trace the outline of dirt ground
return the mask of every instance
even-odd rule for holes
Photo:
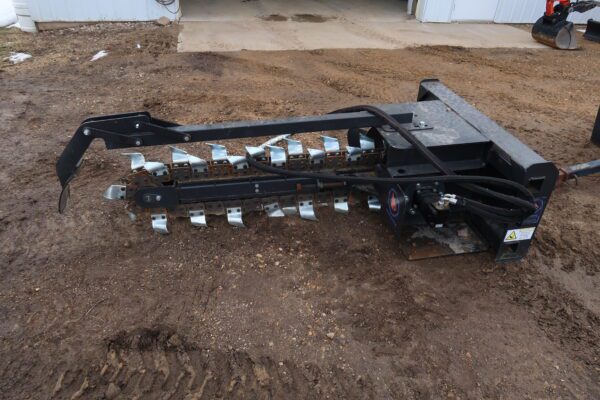
[[[196,230],[186,221],[173,222],[170,236],[154,235],[147,220],[132,225],[119,204],[102,201],[102,190],[127,172],[128,162],[117,152],[106,152],[99,142],[88,152],[86,164],[73,184],[70,208],[65,216],[56,212],[60,188],[53,168],[57,157],[84,117],[148,109],[156,117],[187,123],[309,115],[355,104],[415,101],[419,80],[435,76],[547,158],[563,165],[600,158],[600,149],[588,143],[600,99],[600,45],[584,41],[582,51],[439,48],[425,47],[401,50],[349,50],[294,52],[245,52],[214,54],[176,54],[177,27],[121,24],[91,26],[30,35],[11,30],[0,30],[0,59],[10,51],[26,51],[34,57],[19,65],[0,64],[0,362],[0,399],[84,398],[259,398],[384,398],[397,399],[428,398],[600,398],[600,179],[585,178],[556,190],[527,259],[519,263],[495,266],[489,253],[408,262],[378,216],[356,207],[345,217],[319,209],[319,224],[295,219],[269,220],[263,215],[247,216],[248,229],[233,229],[221,218],[212,217],[210,229]],[[103,48],[109,56],[91,63],[89,58]],[[146,152],[167,161],[167,148]],[[191,146],[199,155],[207,155],[204,145]]]

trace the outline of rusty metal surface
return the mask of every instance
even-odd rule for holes
[[[406,257],[410,260],[417,260],[459,254],[473,253],[485,251],[490,247],[479,236],[476,232],[465,223],[459,223],[439,228],[433,228],[427,225],[411,226],[407,226],[402,236],[401,244],[401,248]]]

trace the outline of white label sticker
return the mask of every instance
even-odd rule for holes
[[[526,240],[530,240],[533,236],[536,227],[529,227],[531,228],[526,228],[507,230],[504,241],[505,243],[509,242],[513,242]]]

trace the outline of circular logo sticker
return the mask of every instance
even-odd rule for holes
[[[388,207],[393,217],[397,217],[400,213],[401,204],[400,203],[400,198],[398,192],[396,191],[397,190],[392,188],[388,193]]]

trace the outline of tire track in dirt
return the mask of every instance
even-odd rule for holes
[[[226,351],[208,348],[200,348],[190,344],[169,328],[160,327],[151,329],[136,329],[127,332],[123,331],[106,341],[104,356],[89,362],[82,361],[80,365],[68,365],[58,376],[50,397],[69,399],[87,398],[174,399],[255,398],[316,398],[330,395],[339,397],[360,391],[365,394],[364,398],[372,398],[370,384],[364,379],[357,380],[343,371],[334,367],[329,372],[311,364],[297,365],[288,361],[277,362],[268,356],[257,357],[242,351]],[[320,388],[319,381],[326,376],[333,383],[329,389]]]

